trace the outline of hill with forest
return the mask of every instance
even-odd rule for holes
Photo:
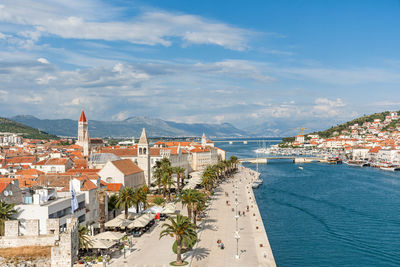
[[[54,139],[58,139],[57,135],[52,135],[35,128],[31,127],[15,121],[9,119],[3,118],[0,117],[0,132],[16,133],[21,134],[23,138],[35,139],[46,140]]]

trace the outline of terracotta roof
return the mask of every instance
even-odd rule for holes
[[[2,193],[6,187],[11,183],[9,182],[0,182],[0,193]]]
[[[108,183],[107,186],[107,191],[116,192],[120,191],[122,186],[122,183]]]
[[[118,160],[110,162],[119,170],[125,175],[131,175],[131,174],[143,172],[143,170],[141,169],[134,163],[130,160],[128,159],[124,159],[122,160]]]
[[[87,120],[83,109],[80,116],[79,122],[87,122]]]
[[[35,161],[35,157],[33,156],[29,156],[25,157],[23,156],[21,157],[15,157],[8,159],[7,158],[7,163],[10,164],[18,164],[27,163],[25,164],[33,163]]]
[[[125,148],[119,148],[115,149],[103,148],[101,152],[104,153],[111,153],[117,156],[122,157],[136,157],[138,154],[137,149]]]
[[[88,179],[86,178],[84,178],[82,179],[83,183],[81,187],[81,190],[84,191],[89,191],[95,189],[97,189],[97,186],[92,182]]]
[[[190,151],[190,152],[195,153],[209,152],[210,150],[209,149],[195,148],[191,150]]]
[[[45,165],[65,165],[67,163],[68,159],[66,158],[52,158],[48,160],[47,161]]]
[[[160,152],[161,148],[150,148],[150,155],[153,156],[160,156]]]

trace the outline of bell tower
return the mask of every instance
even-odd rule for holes
[[[138,144],[138,165],[144,172],[145,179],[148,186],[150,186],[151,180],[151,176],[150,155],[150,148],[146,133],[145,128],[143,128]]]
[[[83,109],[81,112],[80,118],[78,122],[78,140],[76,144],[83,147],[85,139],[86,134],[88,134],[88,123]]]

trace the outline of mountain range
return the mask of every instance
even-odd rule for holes
[[[237,137],[252,136],[247,131],[241,130],[228,123],[215,124],[197,123],[192,124],[186,123],[180,123],[144,117],[133,117],[120,121],[105,121],[89,120],[89,132],[91,137],[101,137],[99,138],[110,137],[118,138],[127,137],[139,137],[143,128],[146,128],[147,134],[151,137],[172,137],[195,136],[201,136],[203,132],[208,136],[213,137]],[[77,121],[69,119],[40,119],[30,115],[20,115],[9,118],[19,123],[59,136],[75,137],[77,134]]]

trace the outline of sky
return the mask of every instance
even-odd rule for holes
[[[400,33],[400,0],[375,1],[307,0],[244,1],[124,0],[101,1],[97,0],[44,0],[38,1],[16,0],[1,0],[0,8],[0,116],[31,115],[44,119],[66,118],[77,119],[83,108],[89,120],[122,120],[134,116],[143,116],[179,122],[231,123],[244,130],[265,123],[277,128],[281,123],[295,127],[305,126],[310,130],[319,130],[365,114],[400,109]]]

